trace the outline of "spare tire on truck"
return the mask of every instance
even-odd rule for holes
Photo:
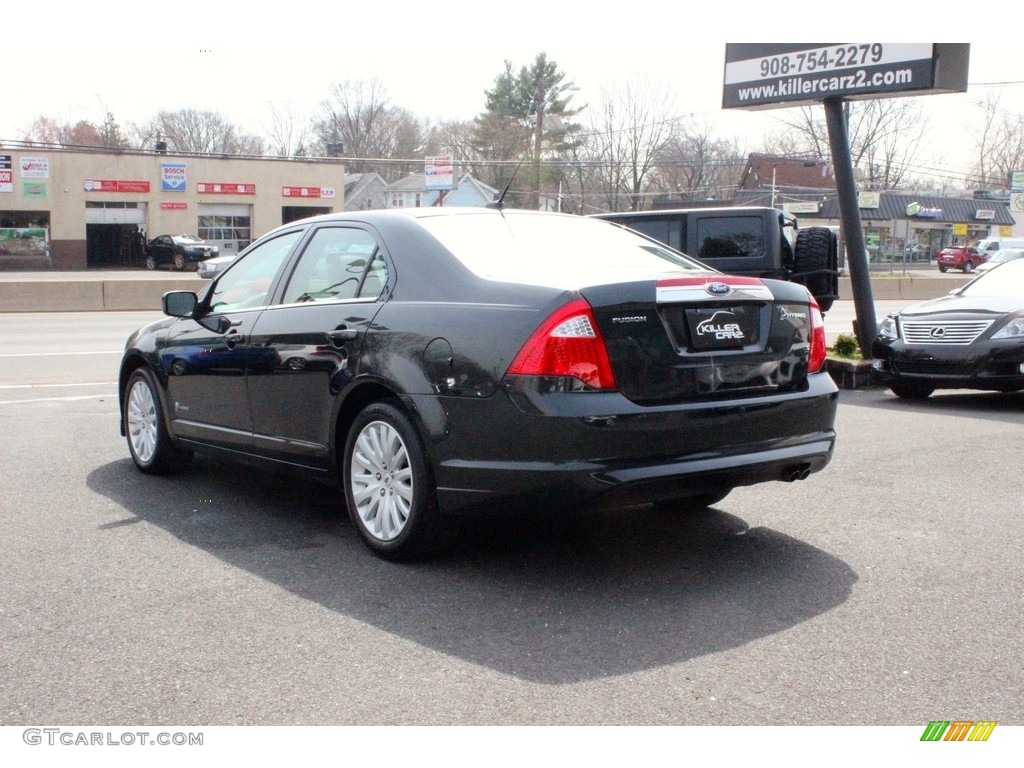
[[[798,230],[795,247],[791,280],[804,285],[816,299],[822,312],[827,312],[838,297],[838,280],[837,239],[832,230],[824,227],[810,227]]]

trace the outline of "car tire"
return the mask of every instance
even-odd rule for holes
[[[369,404],[357,415],[348,433],[343,459],[342,474],[347,508],[353,524],[363,541],[374,554],[387,560],[408,561],[431,554],[434,544],[434,532],[438,515],[435,486],[422,439],[409,417],[396,400],[384,400]]]
[[[971,273],[973,269],[973,265],[971,261],[966,261],[963,266],[963,274],[967,274]]]
[[[822,312],[827,312],[831,307],[838,293],[837,246],[836,236],[830,229],[823,227],[809,227],[798,230],[793,261],[794,280],[806,286],[817,301]]]
[[[174,270],[184,271],[187,265],[186,258],[183,252],[179,251],[174,253],[172,262]]]
[[[153,374],[146,368],[139,368],[132,373],[126,386],[123,401],[123,417],[125,432],[131,458],[138,468],[144,472],[154,474],[163,474],[178,470],[191,460],[192,453],[173,444],[166,426],[158,390]]]
[[[155,257],[151,255],[147,255],[145,258],[145,265],[148,270],[155,270],[157,267],[157,265]]]
[[[946,273],[947,269],[947,268],[943,266],[939,266],[939,271],[942,273]]]
[[[935,387],[926,384],[906,382],[893,382],[888,385],[892,392],[898,397],[902,399],[919,400],[927,399],[934,391]]]

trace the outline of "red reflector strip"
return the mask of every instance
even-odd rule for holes
[[[774,298],[770,290],[760,279],[734,276],[704,277],[677,277],[658,279],[656,286],[656,302],[661,303],[689,303],[706,302],[710,300],[770,300]]]

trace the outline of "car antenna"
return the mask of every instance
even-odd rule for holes
[[[522,157],[517,164],[510,179],[503,190],[497,198],[491,202],[487,203],[485,207],[495,209],[502,210],[504,198],[509,190],[523,161]]]

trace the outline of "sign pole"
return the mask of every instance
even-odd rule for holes
[[[871,344],[877,332],[877,327],[868,262],[859,210],[852,158],[842,98],[826,98],[824,104],[842,225],[856,313],[856,335],[862,354],[870,356]]]

